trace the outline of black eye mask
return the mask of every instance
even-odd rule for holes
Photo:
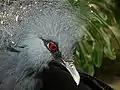
[[[60,59],[61,57],[61,52],[59,50],[58,43],[55,42],[51,40],[46,40],[41,37],[40,38],[42,41],[43,39],[44,44],[49,51],[50,51],[54,58],[55,59]]]

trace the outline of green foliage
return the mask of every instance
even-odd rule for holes
[[[87,17],[83,19],[86,21],[87,25],[85,29],[84,28],[85,34],[82,40],[82,41],[79,42],[77,47],[75,59],[76,59],[75,63],[77,67],[81,67],[85,70],[90,74],[93,75],[94,73],[94,67],[100,67],[102,63],[102,59],[103,57],[107,57],[113,60],[116,58],[115,52],[116,46],[118,46],[120,43],[120,33],[119,28],[120,30],[118,18],[115,11],[116,10],[115,7],[116,3],[110,0],[86,0],[88,1],[82,0],[69,0],[69,1],[75,10],[79,11],[80,10],[86,8],[86,11],[84,10],[82,11],[86,12],[86,16]],[[84,6],[83,4],[84,2]],[[120,18],[119,19],[120,21]]]

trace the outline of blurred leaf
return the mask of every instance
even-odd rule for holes
[[[118,46],[120,43],[120,26],[117,22],[115,14],[115,5],[114,7],[112,6],[116,4],[116,2],[113,2],[111,5],[112,0],[77,0],[69,0],[72,5],[76,11],[79,11],[79,9],[87,8],[85,13],[86,17],[85,19],[84,17],[84,21],[86,21],[87,25],[85,28],[85,34],[81,42],[80,41],[77,47],[75,62],[75,63],[77,67],[81,67],[90,74],[93,75],[94,71],[94,67],[100,67],[102,63],[102,60],[104,56],[109,58],[113,60],[114,59],[116,58],[115,50],[116,48],[114,44],[114,42],[117,42]],[[84,5],[81,5],[81,2],[84,3]]]

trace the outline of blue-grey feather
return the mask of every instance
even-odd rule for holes
[[[0,55],[0,81],[2,82],[0,86],[0,90],[14,90],[12,89],[19,90],[33,90],[35,85],[37,81],[33,78],[36,73],[36,72],[41,71],[45,66],[47,69],[47,65],[52,59],[53,61],[53,57],[51,54],[45,46],[44,43],[39,37],[41,37],[48,40],[52,40],[57,43],[60,51],[64,60],[69,61],[73,60],[73,54],[74,46],[77,41],[77,39],[82,37],[83,33],[82,27],[82,23],[80,24],[76,15],[81,13],[76,13],[70,4],[64,0],[40,0],[39,2],[30,4],[29,5],[25,5],[18,9],[18,11],[12,11],[18,14],[18,15],[15,21],[15,14],[7,19],[9,24],[7,26],[3,25],[2,26],[1,28],[2,34],[0,34],[1,38],[0,47],[1,48]],[[10,52],[5,48],[14,43],[15,48],[20,51],[20,53],[14,52]],[[26,45],[26,47],[22,48],[16,47],[19,46],[23,46]],[[30,77],[26,77],[26,75],[30,75]],[[17,20],[17,19],[19,15],[19,20]]]

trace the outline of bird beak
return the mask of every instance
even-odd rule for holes
[[[65,62],[63,59],[62,65],[65,66],[73,78],[77,85],[79,85],[80,80],[80,76],[77,70],[76,69],[74,64],[72,63],[74,62]]]

